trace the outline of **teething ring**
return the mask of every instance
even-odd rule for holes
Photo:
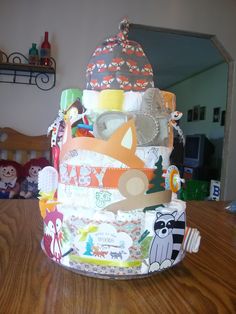
[[[181,185],[181,181],[179,172],[177,167],[173,165],[167,169],[167,172],[165,176],[165,185],[166,189],[170,189],[171,191],[175,193],[180,189]]]
[[[178,175],[179,177],[179,171],[175,169],[173,169],[170,173],[169,184],[170,182],[170,189],[173,190],[171,191],[175,193],[179,190],[180,186],[176,178]]]

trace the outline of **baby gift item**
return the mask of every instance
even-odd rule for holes
[[[186,227],[186,203],[177,199],[177,193],[183,181],[177,168],[168,162],[173,146],[173,129],[175,122],[181,115],[175,108],[175,94],[154,88],[152,68],[142,48],[139,44],[128,39],[128,21],[121,22],[119,34],[106,40],[96,48],[88,64],[86,77],[87,83],[86,89],[72,97],[69,90],[62,91],[61,108],[57,118],[49,130],[52,134],[52,148],[57,148],[54,157],[54,167],[47,167],[39,172],[40,210],[44,223],[44,235],[41,243],[43,251],[52,260],[72,270],[82,274],[104,278],[126,279],[147,276],[173,266],[182,260],[187,252],[197,252],[200,244],[200,235],[197,229]],[[77,108],[73,112],[68,114],[68,108]]]

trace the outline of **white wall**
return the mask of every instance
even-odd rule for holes
[[[232,0],[178,0],[150,0],[146,1],[140,0],[133,1],[129,0],[102,0],[98,1],[86,0],[79,1],[75,0],[64,1],[48,0],[41,0],[36,2],[28,0],[15,1],[1,0],[0,11],[0,46],[7,54],[17,50],[26,54],[32,42],[40,42],[44,31],[48,29],[53,49],[52,54],[57,62],[57,86],[49,92],[43,92],[32,86],[27,86],[7,84],[0,84],[0,125],[13,127],[18,130],[26,133],[35,134],[45,133],[48,125],[52,122],[57,112],[62,89],[70,87],[85,87],[85,68],[91,54],[98,43],[109,35],[117,32],[117,27],[121,18],[127,16],[132,23],[212,34],[216,35],[235,61],[236,57],[236,44],[235,37],[236,21],[235,17],[236,9],[236,2]],[[228,141],[233,144],[226,146],[230,156],[225,167],[226,198],[236,198],[236,192],[233,188],[233,184],[236,177],[236,169],[232,171],[236,153],[236,145],[233,145],[236,126],[228,123]],[[232,111],[227,114],[227,119],[236,119],[236,106],[232,106]],[[236,85],[232,101],[235,102],[236,94]]]

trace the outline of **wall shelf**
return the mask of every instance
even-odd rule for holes
[[[18,52],[11,53],[10,55],[5,54],[4,52],[0,51],[1,56],[0,65],[0,83],[9,83],[20,84],[35,85],[40,89],[46,91],[51,89],[55,86],[56,80],[56,63],[54,59],[50,58],[51,63],[50,67],[35,65],[28,64],[28,59],[22,54]]]

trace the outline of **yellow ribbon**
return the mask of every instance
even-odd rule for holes
[[[50,200],[40,199],[39,202],[39,206],[41,215],[43,219],[46,217],[46,213],[49,212],[55,211],[57,203],[58,204],[60,204],[60,202],[58,202],[55,200]]]
[[[82,242],[85,241],[89,233],[92,233],[97,231],[98,229],[98,227],[96,226],[91,225],[89,226],[88,227],[79,229],[78,233],[81,235],[80,239],[78,240]]]
[[[39,192],[39,197],[37,197],[41,200],[53,200],[54,195],[55,191],[53,191],[49,193],[41,192]]]
[[[137,260],[133,261],[129,261],[125,262],[115,261],[101,260],[84,257],[74,256],[76,255],[71,255],[70,258],[72,261],[77,262],[92,264],[93,264],[101,266],[111,266],[128,268],[129,267],[137,267],[141,266],[142,262],[143,261]]]
[[[50,212],[54,211],[57,204],[61,204],[59,201],[58,203],[54,197],[55,192],[53,191],[49,193],[41,192],[39,194],[39,198],[38,196],[39,202],[40,212],[43,219],[46,217],[46,213],[47,211]]]

